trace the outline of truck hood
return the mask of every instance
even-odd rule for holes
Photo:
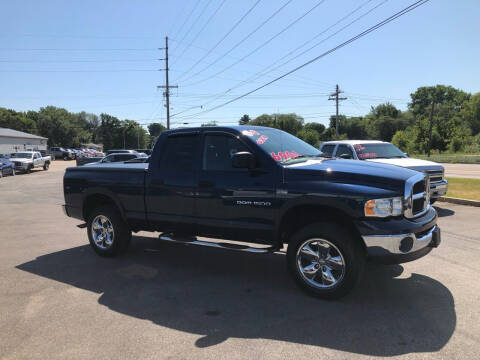
[[[11,158],[10,161],[15,162],[28,163],[32,162],[32,159],[24,158]]]
[[[339,183],[361,185],[403,192],[405,181],[418,173],[412,170],[392,165],[354,160],[334,159],[315,159],[284,166],[285,170],[285,181],[311,180],[313,179]]]
[[[365,161],[377,163],[389,164],[421,171],[434,170],[444,170],[443,166],[437,163],[430,161],[420,159],[412,158],[393,158],[389,159],[368,159]]]

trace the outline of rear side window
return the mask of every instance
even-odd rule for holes
[[[334,144],[325,144],[321,149],[321,150],[325,155],[332,156],[333,152],[334,149],[336,145]]]
[[[165,184],[190,185],[193,183],[195,159],[197,150],[197,141],[198,135],[193,134],[191,135],[186,135],[172,136],[168,137],[165,144],[160,162],[160,170],[163,175]]]

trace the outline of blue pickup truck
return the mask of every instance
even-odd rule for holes
[[[423,173],[391,165],[330,158],[298,138],[277,129],[245,126],[176,129],[164,132],[159,138],[147,163],[117,163],[67,168],[64,177],[65,214],[82,221],[93,249],[101,256],[114,256],[126,251],[134,231],[160,231],[160,240],[258,253],[276,252],[288,245],[286,259],[291,274],[301,288],[321,298],[334,299],[347,294],[357,282],[367,259],[393,263],[407,262],[424,256],[441,243],[436,210],[429,204],[430,189],[428,177]],[[197,235],[217,239],[209,241],[199,240]]]

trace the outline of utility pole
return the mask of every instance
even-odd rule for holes
[[[159,50],[165,50],[165,58],[163,59],[158,59],[161,60],[165,60],[165,80],[166,82],[164,86],[157,86],[157,88],[164,88],[165,90],[164,94],[166,98],[167,123],[167,129],[170,129],[170,104],[169,102],[170,88],[178,88],[178,86],[177,85],[171,86],[169,84],[169,76],[168,55],[168,37],[169,36],[165,37],[165,48],[159,48]]]
[[[344,92],[342,91],[340,91],[339,86],[337,83],[335,92],[331,94],[328,100],[334,100],[336,103],[336,140],[338,140],[339,136],[338,128],[339,122],[339,101],[345,100],[348,98],[344,97],[339,97],[339,94]]]
[[[430,157],[431,144],[432,140],[433,121],[434,107],[435,103],[434,100],[432,100],[431,105],[430,117],[429,122],[429,138],[428,143],[427,156]]]

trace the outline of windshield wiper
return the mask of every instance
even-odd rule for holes
[[[331,158],[331,156],[326,156],[325,154],[321,153],[319,154],[309,154],[301,155],[288,159],[284,160],[281,162],[282,164],[295,160],[299,160],[309,158],[315,158],[320,157]]]

